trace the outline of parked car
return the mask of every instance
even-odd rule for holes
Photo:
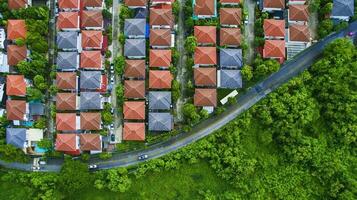
[[[143,154],[138,156],[138,160],[145,160],[149,157],[148,156],[147,154]]]
[[[111,134],[110,136],[110,140],[113,142],[115,142],[116,138],[115,140],[115,134]]]
[[[96,169],[97,167],[97,165],[93,164],[94,165],[89,165],[88,168],[91,169]]]

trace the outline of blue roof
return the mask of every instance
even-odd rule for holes
[[[242,79],[240,70],[220,70],[220,87],[223,88],[235,89],[236,88],[242,88]]]
[[[332,16],[346,16],[350,17],[354,15],[354,0],[334,0],[333,3]]]
[[[220,66],[223,68],[235,68],[233,69],[241,68],[243,64],[242,55],[242,49],[220,49]]]
[[[21,148],[21,149],[25,147],[26,137],[26,129],[24,128],[7,128],[6,131],[6,140],[7,144],[10,144],[16,147]]]

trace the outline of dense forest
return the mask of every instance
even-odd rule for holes
[[[325,50],[322,58],[314,64],[311,68],[278,89],[245,113],[212,135],[194,144],[162,158],[149,161],[135,168],[129,169],[121,168],[98,172],[90,175],[85,165],[79,161],[67,161],[60,174],[45,174],[17,172],[12,171],[2,174],[1,181],[7,181],[12,180],[29,188],[29,195],[36,199],[53,199],[56,193],[67,194],[69,198],[74,193],[90,186],[100,190],[108,190],[116,192],[128,192],[136,189],[131,187],[135,181],[168,170],[174,170],[203,161],[207,162],[216,174],[230,184],[235,189],[220,193],[213,193],[209,191],[196,191],[204,199],[357,199],[357,153],[356,149],[357,129],[357,50],[349,39],[339,39],[329,45]],[[142,197],[146,195],[139,192]]]

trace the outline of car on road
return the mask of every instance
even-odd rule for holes
[[[90,169],[94,169],[98,168],[98,166],[94,164],[93,165],[89,165],[88,168]]]
[[[114,142],[116,141],[115,136],[115,134],[111,134],[110,137],[111,141]]]
[[[145,160],[149,157],[148,156],[147,154],[143,154],[138,156],[138,160]]]

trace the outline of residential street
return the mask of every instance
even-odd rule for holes
[[[247,64],[251,64],[253,62],[254,56],[254,36],[255,38],[254,31],[255,11],[256,2],[252,0],[246,0],[244,4],[245,10],[249,11],[248,12],[248,24],[245,25],[245,30],[244,37],[246,42],[248,46],[248,47],[245,57],[246,55],[246,62]]]

